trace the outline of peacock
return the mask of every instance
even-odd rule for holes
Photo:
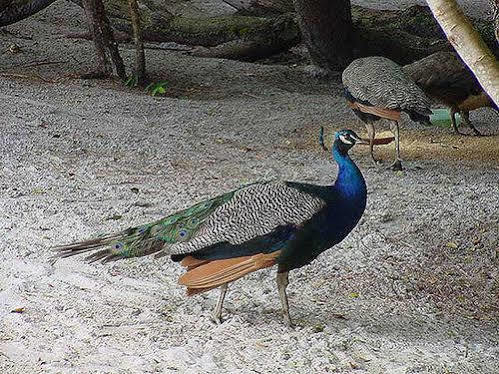
[[[179,278],[179,283],[187,288],[187,295],[195,295],[218,287],[222,290],[212,316],[217,323],[221,322],[223,304],[229,283],[250,273],[277,264],[277,286],[285,323],[292,326],[286,292],[289,271],[308,264],[324,251],[343,240],[357,224],[366,207],[366,183],[360,171],[347,152],[357,143],[369,144],[351,130],[342,130],[335,133],[332,154],[338,165],[338,176],[333,185],[318,185],[286,181],[269,181],[253,183],[196,204],[156,221],[91,240],[55,247],[54,261],[60,258],[90,252],[85,259],[90,262],[99,261],[103,263],[120,259],[147,255],[155,253],[155,257],[168,256],[186,268],[186,272]]]
[[[474,75],[455,52],[449,52],[443,51],[435,53],[413,63],[403,66],[404,70],[425,93],[430,97],[445,104],[450,110],[450,114],[453,128],[456,133],[460,134],[456,123],[455,114],[459,112],[466,123],[474,133],[476,135],[481,135],[471,122],[469,118],[469,111],[484,107],[493,107],[497,112],[498,108],[487,94],[482,88]]]
[[[430,102],[423,92],[404,71],[398,64],[384,57],[378,56],[355,59],[342,73],[342,79],[345,95],[349,105],[355,114],[365,123],[370,142],[370,152],[373,162],[377,162],[373,154],[373,148],[375,135],[374,122],[380,119],[386,119],[390,121],[390,129],[395,137],[395,145],[396,155],[394,163],[390,166],[395,170],[402,170],[399,141],[399,123],[402,111],[407,113],[411,120],[430,125],[429,115],[432,113],[430,109]]]

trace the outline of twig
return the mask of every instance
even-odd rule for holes
[[[324,141],[324,127],[322,126],[320,127],[319,138],[319,144],[322,148],[324,151],[329,152],[329,150],[325,144]]]
[[[0,72],[0,76],[3,77],[8,77],[21,78],[25,78],[29,79],[30,77],[32,80],[33,76],[29,76],[24,74],[8,73],[4,73]]]
[[[38,79],[45,82],[50,83],[56,83],[62,80],[53,80],[47,79],[43,77],[38,74],[28,75],[24,74],[12,73],[4,73],[0,72],[0,77],[11,77],[15,78],[32,79]]]
[[[184,52],[189,51],[193,49],[193,47],[183,45],[179,44],[178,46],[170,46],[172,47],[157,45],[149,43],[145,43],[144,46],[145,49],[158,50],[177,51]]]
[[[242,8],[243,10],[243,8],[235,6],[235,5],[228,1],[224,0],[222,0],[224,3],[237,10],[238,11],[240,11]]]
[[[52,61],[43,60],[39,61],[33,61],[35,62],[17,66],[20,68],[32,67],[46,65],[56,64],[60,64],[70,62],[68,61]]]

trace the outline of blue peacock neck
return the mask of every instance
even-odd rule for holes
[[[342,149],[342,147],[339,143],[339,141],[335,141],[333,146],[332,153],[334,158],[338,165],[339,169],[337,178],[333,188],[339,198],[339,202],[346,205],[352,214],[352,216],[362,215],[366,205],[367,190],[365,181],[359,169],[349,156],[347,149]]]

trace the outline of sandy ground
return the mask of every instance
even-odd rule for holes
[[[148,68],[154,78],[168,80],[168,97],[153,97],[113,82],[80,81],[72,73],[92,67],[93,47],[88,41],[62,38],[61,32],[82,30],[81,11],[64,1],[29,19],[0,31],[0,236],[0,373],[310,373],[345,372],[367,373],[499,373],[499,122],[491,109],[471,113],[476,125],[487,137],[455,136],[449,128],[423,128],[407,121],[402,124],[402,152],[407,170],[397,173],[372,166],[365,147],[352,151],[367,180],[369,194],[366,212],[358,227],[339,245],[320,256],[312,265],[291,272],[289,294],[296,329],[283,326],[274,280],[275,268],[259,272],[234,283],[226,300],[225,322],[217,326],[209,320],[218,292],[187,298],[176,280],[183,270],[167,259],[136,258],[107,265],[84,263],[79,257],[48,264],[52,246],[154,220],[170,212],[250,181],[275,178],[325,184],[335,179],[336,167],[315,142],[319,126],[326,126],[329,141],[334,130],[346,127],[365,132],[341,99],[339,80],[313,81],[300,66],[264,65],[212,59],[194,59],[177,53],[147,50]],[[388,163],[393,156],[392,146],[383,146],[375,152]],[[124,46],[123,57],[130,62],[134,51]],[[6,51],[15,42],[21,53]],[[54,64],[32,66],[44,61]]]

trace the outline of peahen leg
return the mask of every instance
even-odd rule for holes
[[[284,320],[287,326],[291,327],[293,325],[290,318],[289,311],[289,306],[286,292],[286,288],[289,283],[288,272],[284,272],[280,273],[277,273],[276,281],[277,283],[282,309]]]
[[[373,147],[375,135],[375,131],[374,124],[369,122],[369,123],[366,122],[365,124],[369,139],[370,154],[373,162],[376,166],[378,162],[379,161],[375,159],[373,153]]]
[[[226,283],[220,286],[220,294],[217,303],[213,312],[213,319],[215,323],[219,324],[222,322],[221,315],[222,317],[222,312],[223,304],[228,288],[228,284]]]
[[[458,112],[453,108],[451,108],[450,111],[450,115],[452,124],[454,131],[456,134],[460,134],[462,135],[459,131],[456,120],[455,115]]]
[[[402,167],[400,155],[399,138],[399,126],[398,121],[392,121],[394,120],[390,121],[390,129],[393,134],[395,138],[395,142],[396,154],[395,160],[391,166],[392,169],[396,171],[401,171]]]
[[[482,135],[474,126],[471,122],[469,118],[469,111],[466,111],[464,110],[460,112],[461,117],[463,118],[465,122],[473,131],[476,136],[480,136]]]

